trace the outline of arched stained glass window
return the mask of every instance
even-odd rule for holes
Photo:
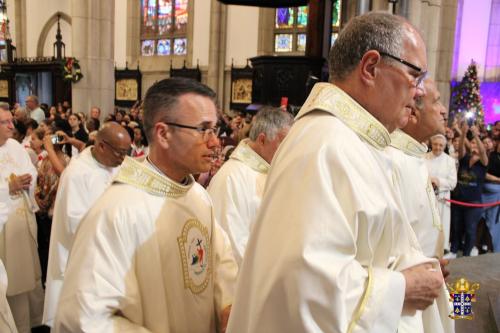
[[[277,8],[275,15],[274,40],[274,52],[278,53],[282,53],[305,52],[306,40],[306,32],[308,16],[308,6],[302,6],[300,7],[291,7]]]
[[[187,45],[188,41],[186,35],[188,19],[188,10],[189,0],[141,0],[141,20],[142,24],[141,29],[141,56],[151,56],[156,55],[160,56],[177,55],[185,55],[187,52]]]

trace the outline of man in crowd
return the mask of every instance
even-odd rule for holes
[[[144,104],[144,122],[146,135],[150,144],[150,154],[144,162],[138,162],[130,158],[125,159],[115,181],[83,219],[75,239],[68,265],[54,327],[54,332],[214,332],[217,324],[224,333],[231,306],[237,269],[227,237],[215,220],[209,195],[190,175],[209,171],[218,143],[216,97],[211,89],[194,80],[173,78],[156,82],[146,93]]]
[[[33,119],[39,124],[45,119],[45,115],[44,111],[40,108],[39,103],[38,97],[34,95],[31,95],[26,98],[26,107],[29,114],[29,117]]]
[[[422,143],[430,139],[433,135],[445,133],[446,108],[440,103],[440,94],[433,79],[425,79],[423,88],[426,95],[417,97],[415,105],[410,115],[408,123],[402,130],[398,129],[391,133],[391,146],[386,149],[395,165],[395,180],[396,188],[400,193],[404,209],[409,222],[415,233],[424,254],[429,257],[441,258],[444,253],[444,235],[436,198],[427,167],[425,157],[427,146]],[[438,303],[437,302],[442,326],[438,329],[443,332],[454,332],[453,321],[448,317],[450,310],[448,303],[448,293],[444,287]],[[434,321],[434,308],[430,307],[421,313],[425,332],[436,332],[433,328],[440,323]],[[407,330],[411,331],[412,323],[403,321],[401,325],[408,325]],[[413,320],[420,320],[418,313]],[[400,330],[404,329],[400,326]]]
[[[126,130],[118,124],[110,122],[105,124],[97,134],[95,145],[84,149],[79,156],[73,159],[63,173],[59,183],[54,212],[49,253],[44,311],[44,323],[52,327],[64,278],[64,274],[69,255],[79,223],[83,217],[110,184],[124,158],[130,149],[131,141],[130,137]]]
[[[243,140],[231,155],[229,160],[224,164],[211,181],[208,190],[214,204],[215,217],[229,236],[236,261],[240,265],[243,258],[251,227],[259,208],[267,175],[271,161],[281,142],[285,137],[293,122],[292,116],[288,113],[276,108],[264,108],[259,111],[253,121],[248,139]]]
[[[94,122],[95,130],[98,130],[100,127],[100,121],[101,111],[99,107],[95,106],[93,106],[90,111],[90,117]]]
[[[37,173],[26,151],[19,143],[12,139],[14,127],[12,113],[0,108],[0,202],[6,203],[8,210],[7,220],[0,229],[0,259],[4,263],[8,277],[7,298],[19,333],[26,333],[31,332],[31,328],[41,324],[43,303],[43,291],[41,283],[41,273],[36,241],[37,237],[37,227],[34,213],[37,209],[34,198],[34,187],[36,183]]]
[[[316,84],[275,156],[268,177],[261,206],[247,246],[231,316],[228,331],[241,333],[248,332],[396,332],[401,321],[434,304],[442,289],[443,281],[438,262],[423,255],[402,208],[399,196],[393,185],[393,166],[384,149],[390,144],[389,132],[406,125],[415,97],[423,93],[418,87],[425,76],[427,64],[424,41],[412,25],[403,18],[385,13],[372,12],[352,19],[341,32],[332,49],[330,57],[330,83]],[[422,332],[423,326],[417,322],[410,332]]]

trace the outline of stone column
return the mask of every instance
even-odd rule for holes
[[[126,50],[126,57],[128,64],[128,68],[136,68],[138,60],[140,56],[140,39],[141,9],[141,5],[140,1],[134,0],[127,0],[127,27]]]
[[[114,105],[114,11],[115,0],[72,0],[72,24],[73,56],[79,60],[84,78],[72,86],[72,109],[77,112],[89,112],[91,106],[100,106],[104,117],[113,111]]]
[[[11,31],[15,29],[15,40],[12,41],[16,47],[16,53],[17,57],[27,57],[27,47],[26,43],[27,37],[26,30],[27,32],[26,24],[27,20],[26,19],[26,0],[15,0],[14,4],[15,8],[15,26],[10,25]]]
[[[225,63],[226,45],[227,13],[227,6],[222,4],[219,1],[213,0],[211,2],[210,30],[209,53],[209,59],[207,79],[207,85],[213,89],[217,93],[219,105],[223,105],[224,97],[224,75]]]

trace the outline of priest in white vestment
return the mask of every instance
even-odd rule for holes
[[[8,281],[7,273],[3,264],[0,259],[0,332],[11,333],[18,333],[6,296],[7,291]],[[0,202],[0,228],[2,228],[7,221],[9,213],[9,210],[7,204],[3,202]],[[0,191],[4,191],[4,193],[0,193],[0,197],[4,197],[7,189],[0,189]]]
[[[428,147],[422,143],[428,140],[431,136],[445,131],[446,108],[440,103],[440,94],[433,80],[427,78],[424,84],[425,96],[418,97],[407,124],[402,130],[397,130],[391,133],[391,145],[386,149],[395,165],[395,185],[401,196],[402,203],[409,222],[415,233],[424,254],[429,257],[442,258],[443,254],[443,230],[440,219],[437,205],[437,201],[426,164],[425,155]],[[440,330],[444,332],[454,332],[454,322],[448,316],[452,310],[448,301],[448,291],[444,289],[442,297],[438,299],[440,319],[442,326]],[[434,323],[427,325],[428,321],[435,322],[436,320],[431,308],[417,314],[421,314],[425,333],[433,333],[436,329]],[[402,322],[399,330],[402,331],[402,326],[409,323]],[[411,331],[411,325],[407,330]]]
[[[43,304],[43,291],[41,283],[41,272],[37,248],[37,227],[34,213],[38,208],[33,197],[37,173],[26,150],[16,141],[10,138],[13,131],[12,114],[8,111],[0,109],[0,202],[6,204],[8,211],[7,221],[0,226],[0,259],[5,266],[9,283],[6,292],[7,297],[18,331],[22,333],[29,333],[31,328],[41,324]]]
[[[442,135],[438,135],[431,137],[431,145],[432,151],[425,154],[426,162],[433,187],[437,193],[438,207],[441,223],[443,227],[443,247],[445,251],[450,251],[450,230],[451,204],[446,200],[449,200],[451,191],[455,188],[457,181],[457,177],[456,160],[452,157],[444,152],[444,148],[446,147],[446,138]]]
[[[52,326],[56,311],[68,258],[79,223],[83,217],[110,184],[131,145],[131,139],[127,131],[116,123],[110,122],[103,125],[97,135],[95,145],[85,149],[75,158],[73,158],[61,177],[58,188],[52,224],[47,274],[43,321],[45,325]]]
[[[211,200],[207,192],[195,182],[191,174],[205,172],[210,168],[218,142],[217,118],[215,93],[207,87],[193,80],[174,78],[157,82],[147,91],[144,103],[144,118],[146,134],[150,143],[150,154],[142,164],[130,158],[125,160],[112,186],[108,188],[80,224],[70,256],[54,325],[54,332],[118,332],[182,332],[203,333],[216,332],[217,327],[224,331],[231,308],[237,266],[232,255],[231,246],[224,232],[215,221]]]
[[[212,179],[207,189],[213,201],[216,220],[226,232],[230,240],[235,258],[240,267],[243,258],[250,231],[261,201],[268,170],[272,159],[281,142],[288,132],[293,120],[290,114],[277,108],[264,108],[257,113],[253,120],[248,139],[241,141],[229,158]]]
[[[330,59],[330,83],[316,84],[275,156],[268,177],[260,210],[250,237],[239,276],[239,280],[228,328],[228,332],[360,332],[395,333],[404,316],[414,323],[410,332],[423,332],[423,322],[414,319],[416,310],[430,308],[439,317],[435,300],[443,290],[443,280],[438,261],[424,256],[403,210],[399,195],[393,185],[394,167],[384,149],[390,144],[389,132],[405,125],[415,96],[422,93],[417,87],[425,75],[426,62],[425,47],[419,33],[404,19],[389,14],[372,12],[352,19],[342,31],[332,49]],[[401,62],[391,61],[392,57],[402,57],[415,68],[411,71]],[[416,292],[420,287],[429,288],[427,293]],[[436,320],[435,333],[443,332]]]

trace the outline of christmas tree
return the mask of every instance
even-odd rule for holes
[[[461,82],[456,85],[452,88],[450,108],[450,120],[457,117],[460,119],[466,118],[475,120],[478,125],[483,123],[484,114],[481,99],[478,77],[477,76],[477,64],[472,60],[470,65],[468,67]]]

